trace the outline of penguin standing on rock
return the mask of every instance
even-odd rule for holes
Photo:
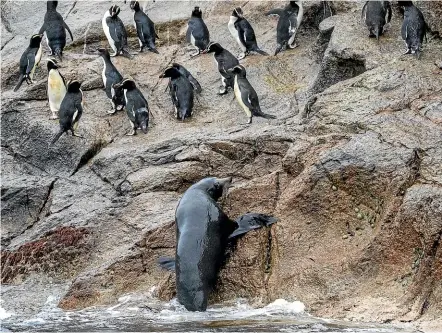
[[[424,17],[422,13],[417,7],[413,5],[412,1],[401,1],[399,5],[404,6],[404,18],[401,31],[402,37],[405,42],[407,46],[407,51],[403,54],[415,54],[418,59],[420,58],[421,50],[423,41],[426,36],[427,26]]]
[[[228,24],[228,28],[231,34],[235,39],[239,45],[243,52],[238,58],[240,60],[246,57],[250,52],[254,52],[258,53],[262,55],[269,55],[258,47],[254,31],[252,27],[248,21],[244,18],[242,9],[240,7],[236,7],[233,11]]]
[[[364,5],[362,11],[362,16],[368,28],[370,33],[369,37],[376,37],[377,40],[379,40],[379,36],[383,34],[384,30],[384,26],[391,21],[392,11],[391,6],[389,1],[367,1]]]
[[[61,60],[62,56],[63,50],[66,44],[66,30],[69,32],[72,42],[73,40],[72,32],[64,20],[60,13],[59,14],[56,10],[59,1],[47,1],[47,11],[44,18],[44,22],[38,34],[42,34],[45,32],[49,47],[51,51],[51,55],[56,57]]]
[[[103,17],[102,22],[102,27],[110,45],[114,52],[115,53],[110,56],[113,57],[118,55],[122,55],[131,58],[130,54],[127,50],[128,46],[127,37],[127,33],[124,24],[118,16],[120,12],[120,8],[114,4],[110,9],[106,11]]]
[[[197,50],[197,52],[190,56],[194,57],[198,55],[207,48],[210,41],[210,36],[209,31],[205,23],[202,18],[202,12],[199,7],[195,7],[193,11],[190,19],[188,23],[188,27],[186,35],[186,39],[188,43],[192,44]]]
[[[58,119],[58,114],[57,114],[60,109],[61,104],[67,92],[66,83],[64,78],[59,71],[57,63],[55,59],[47,59],[48,77],[48,90],[47,90],[50,109],[52,113],[51,119]]]
[[[244,67],[239,65],[228,71],[234,75],[234,91],[236,99],[247,115],[249,119],[248,124],[252,123],[252,116],[262,117],[268,119],[275,119],[276,117],[272,115],[266,114],[262,112],[259,103],[258,95],[246,77],[246,71]]]
[[[297,46],[295,42],[295,38],[303,17],[304,12],[302,2],[298,0],[299,1],[292,1],[283,9],[274,9],[266,13],[267,16],[272,15],[278,15],[279,17],[277,28],[277,47],[275,51],[275,55],[284,50],[288,47],[293,49]]]
[[[105,91],[107,96],[110,100],[112,105],[112,110],[107,112],[112,115],[117,109],[118,106],[121,106],[120,111],[124,105],[124,97],[121,91],[115,91],[113,85],[122,81],[123,77],[112,63],[109,52],[103,48],[98,49],[98,53],[103,60],[103,65],[102,78]]]
[[[140,45],[140,53],[145,48],[154,53],[159,53],[155,46],[155,39],[159,38],[155,31],[155,26],[152,20],[141,10],[140,5],[138,1],[131,1],[130,6],[133,11],[134,9],[134,18],[135,26]]]
[[[233,89],[234,79],[234,75],[230,72],[228,70],[233,68],[239,64],[238,59],[230,52],[222,47],[219,43],[211,42],[207,48],[203,53],[214,53],[214,57],[217,64],[219,73],[221,74],[222,86],[219,91],[219,95],[227,94],[229,87]]]
[[[183,121],[187,118],[191,117],[194,104],[194,88],[186,76],[186,75],[181,73],[177,68],[172,66],[166,69],[162,75],[160,75],[160,78],[170,78],[169,85],[170,91],[170,95],[175,108],[177,118]]]
[[[173,63],[172,66],[172,67],[176,68],[179,72],[189,80],[192,85],[194,90],[198,93],[201,93],[202,89],[201,85],[199,83],[187,69],[183,66],[177,63]]]
[[[69,81],[66,94],[60,106],[59,114],[59,118],[60,130],[55,136],[51,143],[51,145],[56,143],[62,134],[70,130],[73,136],[82,138],[74,132],[78,125],[79,119],[81,118],[83,111],[83,93],[81,89],[81,83],[77,81]]]
[[[20,75],[19,80],[14,90],[15,93],[21,86],[24,81],[25,81],[29,84],[33,83],[33,77],[36,67],[38,66],[41,59],[42,51],[41,44],[42,38],[42,34],[36,34],[31,37],[29,45],[22,55],[20,59]]]
[[[148,129],[149,115],[149,110],[148,103],[141,92],[136,86],[135,82],[129,79],[125,79],[120,83],[114,85],[114,89],[121,89],[124,94],[126,111],[132,127],[132,132],[126,135],[131,136],[136,135],[136,132],[139,127],[146,135]]]

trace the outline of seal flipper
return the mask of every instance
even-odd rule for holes
[[[171,271],[175,271],[175,258],[167,257],[160,257],[157,261],[160,266],[164,269]]]
[[[247,213],[236,220],[238,227],[228,238],[231,239],[244,234],[251,230],[269,226],[274,223],[278,221],[277,219],[272,216],[267,215],[263,214],[253,213]]]

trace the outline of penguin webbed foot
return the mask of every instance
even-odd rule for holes
[[[59,118],[54,112],[50,117],[49,119],[51,120],[55,120]]]
[[[199,56],[201,53],[201,52],[199,49],[196,53],[190,55],[191,59],[192,58]]]
[[[401,54],[403,55],[412,54],[412,50],[410,49],[409,49],[405,52]]]
[[[240,54],[236,57],[238,58],[236,59],[241,60],[245,58],[249,53],[250,52],[244,52]]]
[[[134,136],[138,133],[136,133],[136,129],[134,128],[133,127],[132,132],[126,134],[126,136]]]
[[[84,137],[78,134],[77,135],[73,129],[71,129],[71,133],[73,137],[84,138]]]
[[[221,87],[218,93],[218,95],[222,96],[223,95],[227,94],[228,93],[228,89],[225,87]]]
[[[114,113],[118,110],[115,108],[113,108],[109,111],[106,112],[109,114],[116,114]]]

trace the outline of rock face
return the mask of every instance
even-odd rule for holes
[[[112,59],[124,76],[133,78],[148,99],[152,113],[148,135],[124,136],[130,129],[125,112],[107,115],[110,105],[101,86],[101,61],[91,52],[107,43],[99,21],[110,3],[60,2],[60,10],[74,34],[74,43],[68,44],[60,71],[68,78],[83,81],[86,106],[78,131],[85,139],[63,136],[55,146],[48,146],[59,125],[51,120],[46,98],[46,70],[43,61],[33,84],[13,93],[18,59],[33,32],[38,31],[44,15],[45,2],[6,2],[2,7],[2,140],[2,283],[11,286],[1,295],[8,306],[25,307],[31,297],[46,294],[48,288],[59,296],[62,309],[77,309],[92,305],[113,303],[125,292],[146,292],[156,286],[156,295],[165,300],[174,296],[174,275],[157,268],[158,256],[173,255],[175,242],[174,210],[182,192],[190,185],[205,176],[234,177],[233,185],[222,204],[227,214],[233,218],[250,211],[271,214],[280,220],[270,229],[255,230],[239,240],[222,272],[212,303],[244,296],[260,304],[279,298],[304,301],[311,313],[323,316],[383,321],[400,320],[436,320],[442,316],[442,133],[442,72],[434,65],[442,51],[440,39],[429,39],[420,62],[411,56],[401,56],[403,45],[400,36],[401,18],[395,14],[390,30],[377,42],[367,37],[367,30],[360,22],[361,4],[335,4],[334,15],[317,26],[320,3],[306,3],[306,23],[299,33],[299,47],[274,57],[251,56],[242,61],[260,98],[263,111],[277,116],[276,120],[256,119],[252,125],[245,127],[246,117],[231,96],[217,96],[220,79],[210,54],[190,59],[184,43],[185,21],[196,2],[180,2],[179,8],[161,0],[147,5],[150,18],[156,22],[160,39],[159,54],[136,54],[133,60],[119,57]],[[164,91],[168,81],[157,79],[163,68],[174,61],[184,64],[204,86],[191,119],[183,123],[176,120],[169,96]],[[240,51],[226,28],[233,2],[202,2],[201,7],[212,38],[236,54]],[[261,15],[277,3],[252,1],[242,8],[255,29],[259,44],[270,53],[275,49],[276,20]],[[32,293],[16,298],[14,290],[32,282]],[[132,22],[130,9],[121,3],[123,22]],[[22,15],[29,6],[37,7],[32,18]],[[134,51],[138,44],[130,27],[130,45]],[[433,14],[432,3],[424,9]]]

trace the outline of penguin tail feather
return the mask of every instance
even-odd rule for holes
[[[158,50],[154,47],[150,47],[152,48],[149,48],[149,51],[153,53],[159,54]]]
[[[270,226],[278,221],[275,217],[268,215],[256,213],[248,213],[244,215],[235,220],[239,227],[228,237],[231,239],[244,234],[252,230]]]
[[[51,146],[55,144],[57,142],[64,132],[63,130],[60,130],[54,137],[50,144]]]
[[[21,86],[24,81],[25,81],[25,77],[22,75],[20,75],[19,81],[15,87],[14,90],[14,92],[18,91],[18,90]]]
[[[266,52],[258,48],[257,48],[252,51],[254,51],[259,54],[265,56],[266,56],[270,55]]]
[[[254,114],[252,115],[257,116],[268,119],[276,119],[276,116],[264,113],[263,112],[259,110],[254,110],[256,111],[252,113]]]

